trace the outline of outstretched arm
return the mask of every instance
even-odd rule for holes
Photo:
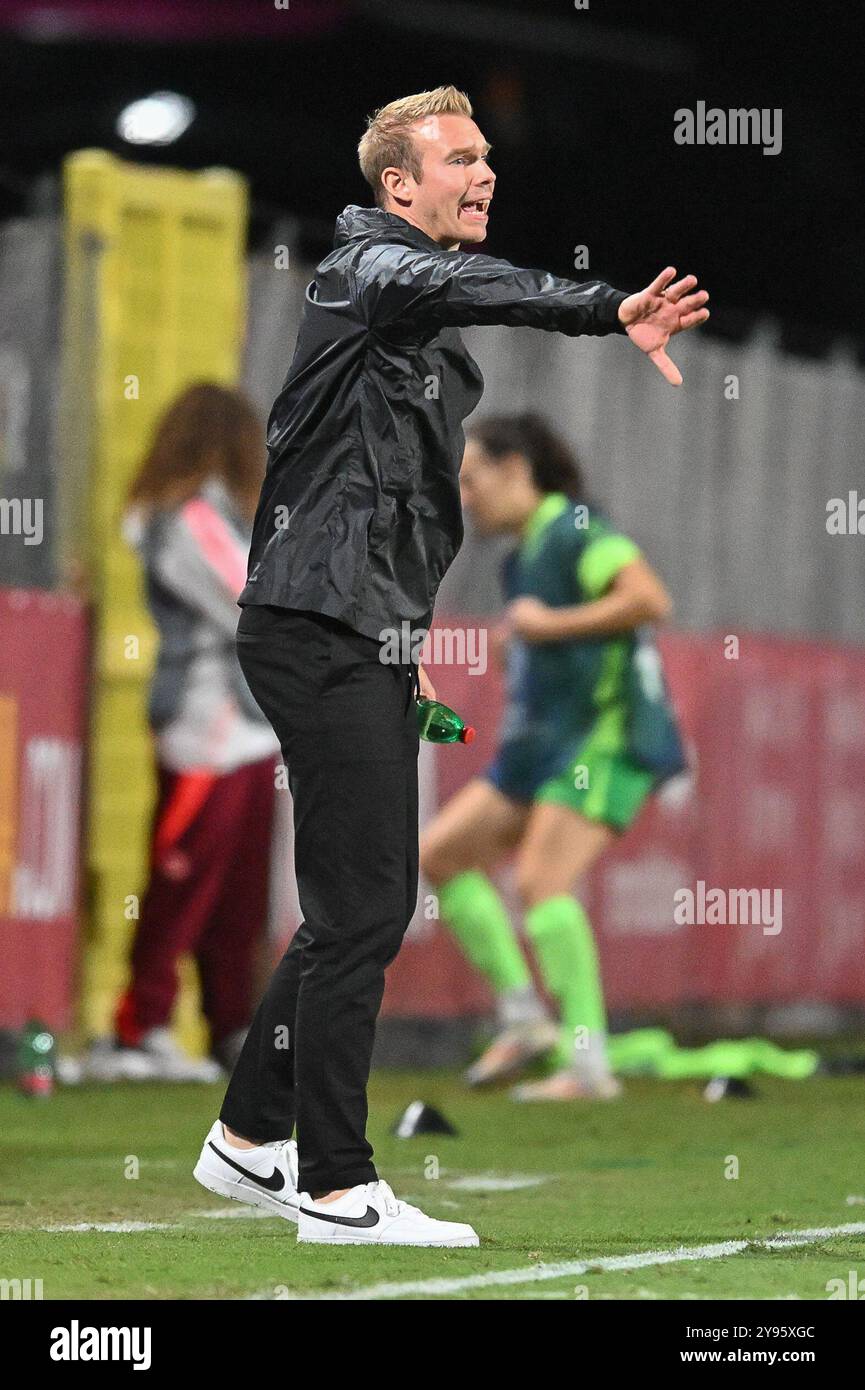
[[[491,325],[526,326],[570,335],[622,333],[626,330],[617,313],[627,294],[599,281],[577,283],[540,270],[519,268],[506,261],[475,253],[423,251],[393,243],[368,249],[355,268],[354,293],[369,327],[383,333],[410,336],[449,326]]]
[[[492,325],[525,326],[572,335],[625,332],[649,357],[672,385],[681,384],[681,376],[664,351],[671,336],[708,319],[707,292],[690,293],[698,283],[692,275],[673,285],[674,269],[668,267],[642,292],[630,295],[599,281],[578,283],[538,270],[515,267],[510,262],[479,254],[421,251],[395,244],[370,249],[355,268],[354,291],[369,328],[405,336],[448,326]]]

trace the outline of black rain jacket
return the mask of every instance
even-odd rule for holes
[[[572,335],[623,332],[616,313],[625,294],[600,282],[576,283],[480,254],[446,250],[402,218],[380,209],[351,205],[337,218],[334,250],[321,262],[307,291],[294,357],[269,419],[267,470],[254,523],[247,580],[238,604],[270,604],[325,613],[370,637],[381,638],[386,631],[429,628],[438,585],[462,543],[463,529],[458,478],[464,444],[463,421],[475,408],[483,391],[482,373],[462,342],[459,329],[468,324],[526,326]]]

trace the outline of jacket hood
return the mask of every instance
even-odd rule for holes
[[[404,241],[429,248],[441,249],[435,241],[403,218],[377,207],[361,207],[357,205],[348,205],[338,217],[335,224],[334,247],[337,248],[352,241],[371,238],[392,241]]]

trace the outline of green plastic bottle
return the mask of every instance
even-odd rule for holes
[[[469,743],[475,738],[475,729],[468,725],[451,709],[440,702],[421,697],[417,701],[417,718],[419,735],[423,740],[435,743]]]
[[[17,1080],[19,1092],[29,1097],[47,1097],[53,1094],[56,1070],[56,1040],[49,1028],[38,1019],[31,1019],[26,1024],[19,1039]]]

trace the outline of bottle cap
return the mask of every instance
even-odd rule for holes
[[[471,726],[465,726],[460,735],[461,741],[466,744],[470,743],[474,740],[476,732],[475,728]]]

